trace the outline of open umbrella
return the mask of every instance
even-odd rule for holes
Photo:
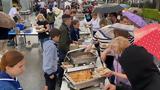
[[[12,20],[10,16],[3,12],[0,12],[0,27],[7,28],[13,28],[15,26],[15,22]]]
[[[127,25],[119,23],[114,23],[116,24],[113,24],[109,27],[115,28],[115,29],[124,31],[133,32],[135,29],[136,28],[132,25]]]
[[[160,24],[151,24],[149,25],[148,25],[140,29],[134,31],[135,37],[135,39],[134,44],[140,46],[142,46],[148,50],[148,52],[149,52],[155,56],[160,60]]]
[[[104,4],[100,6],[94,8],[93,12],[96,13],[111,13],[118,12],[124,9],[124,7],[119,4],[111,3],[113,4]]]
[[[127,11],[123,11],[122,14],[124,16],[125,16],[131,21],[135,24],[140,27],[143,27],[148,24],[143,20],[143,18],[137,15]]]
[[[138,14],[141,14],[143,12],[141,8],[136,7],[132,7],[128,9],[128,11],[134,13],[132,12],[137,11]]]
[[[129,8],[130,6],[126,4],[120,4],[121,7],[125,8]]]

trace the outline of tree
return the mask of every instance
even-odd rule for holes
[[[120,0],[117,0],[117,3],[120,3]]]
[[[156,0],[156,7],[159,11],[160,9],[160,0]]]
[[[58,8],[60,8],[60,6],[61,0],[57,0],[58,2]]]

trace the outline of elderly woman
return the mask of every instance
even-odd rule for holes
[[[130,46],[130,42],[125,38],[120,36],[112,40],[108,48],[102,53],[101,54],[101,58],[102,60],[106,60],[107,56],[106,58],[106,55],[110,54],[114,56],[113,67],[114,67],[114,71],[107,72],[105,75],[108,77],[112,76],[113,74],[115,77],[115,81],[113,82],[117,85],[128,85],[126,86],[130,87],[130,82],[129,82],[127,77],[122,68],[119,62],[119,57],[121,57],[121,55],[126,48]]]
[[[120,85],[115,85],[117,86],[110,84],[111,85],[106,85],[105,89],[108,90],[159,90],[160,88],[160,84],[159,86],[160,80],[160,71],[159,71],[157,66],[155,65],[153,55],[152,55],[144,48],[139,46],[133,45],[130,46],[125,48],[125,49],[121,55],[119,62],[128,78],[131,84],[132,88],[133,89],[128,88],[124,85],[118,86]]]

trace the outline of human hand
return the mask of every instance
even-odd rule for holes
[[[108,48],[104,50],[101,54],[101,60],[105,61],[106,59],[107,53],[108,55],[111,51],[111,48]]]
[[[73,41],[74,44],[78,44],[78,42],[77,41]]]
[[[92,48],[92,45],[88,45],[85,50],[84,52],[90,52]]]
[[[114,72],[108,69],[102,76],[105,77],[111,77],[112,76]]]
[[[109,77],[113,75],[113,73],[110,69],[106,68],[97,68],[96,71],[98,73],[103,77]]]
[[[54,79],[54,77],[56,76],[52,75],[51,74],[50,79]]]
[[[110,85],[106,85],[104,90],[116,90],[116,86],[112,84],[108,84]]]
[[[107,60],[106,59],[106,53],[102,52],[100,55],[100,59],[103,61]]]

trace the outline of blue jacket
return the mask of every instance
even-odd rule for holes
[[[0,90],[23,90],[20,85],[19,80],[18,82],[17,78],[14,79],[8,75],[8,74],[4,72],[0,72]]]
[[[49,40],[45,42],[44,41],[43,47],[44,51],[43,49],[43,71],[49,75],[55,74],[56,70],[57,72],[58,61],[59,59],[58,54],[58,50],[56,44],[53,40]]]

